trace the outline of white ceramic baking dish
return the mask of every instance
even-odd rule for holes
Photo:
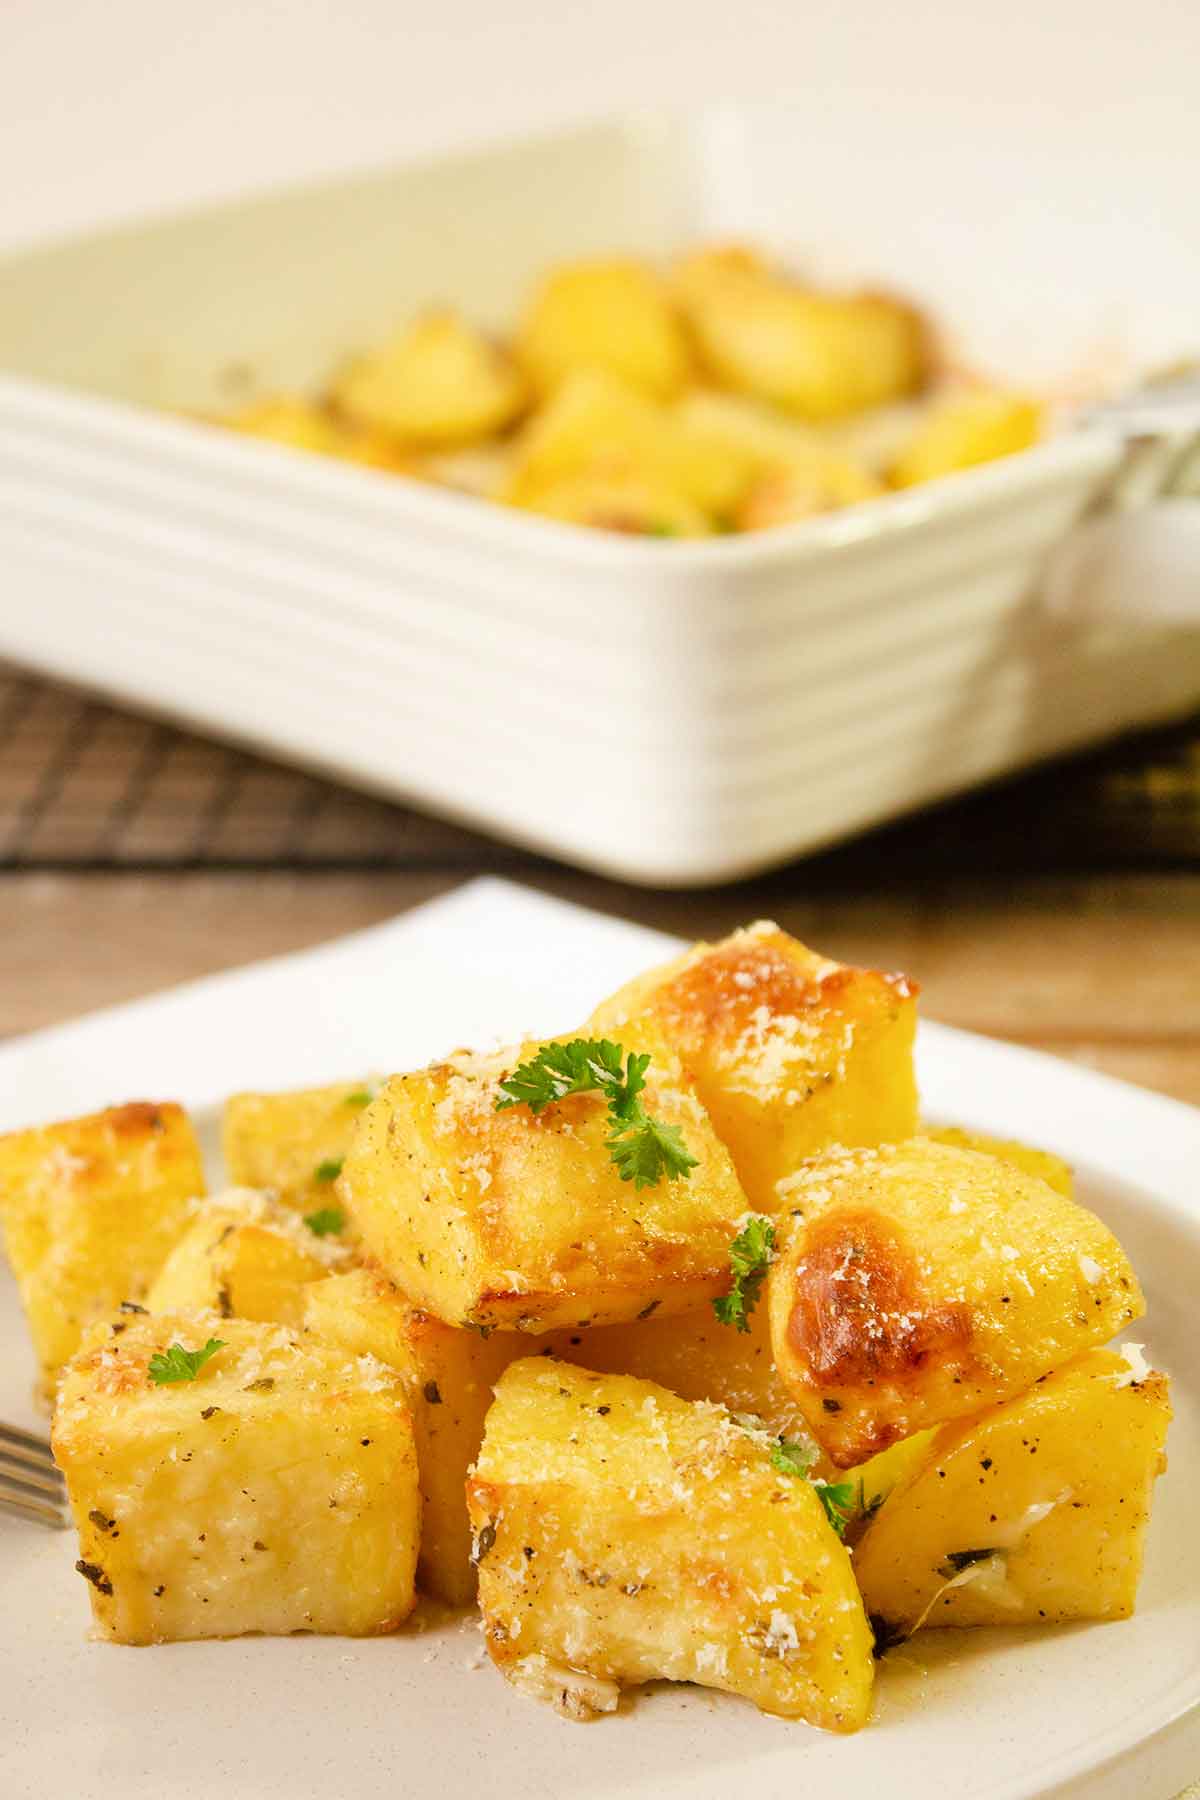
[[[0,654],[475,823],[587,866],[642,882],[689,885],[746,874],[1036,759],[1181,710],[1200,695],[1200,636],[1138,604],[1094,611],[1038,597],[1049,562],[1083,514],[1117,490],[1127,452],[1119,431],[1094,426],[977,472],[772,533],[693,544],[604,536],[227,434],[173,412],[228,404],[235,391],[315,384],[343,355],[434,296],[499,326],[532,275],[557,258],[615,247],[660,254],[707,237],[743,233],[801,257],[822,245],[827,269],[899,284],[967,327],[966,345],[1019,374],[1094,352],[1102,328],[1114,370],[1183,350],[1200,300],[1200,269],[1190,248],[1160,244],[1154,269],[1141,267],[1116,222],[1086,256],[1066,228],[1057,268],[1040,222],[1024,249],[1009,220],[989,262],[961,158],[936,213],[896,209],[921,166],[825,157],[818,124],[789,109],[724,110],[666,123],[629,120],[249,201],[10,257],[0,268]],[[1136,503],[1153,504],[1163,480],[1142,462]],[[1120,359],[1110,335],[1120,304]]]

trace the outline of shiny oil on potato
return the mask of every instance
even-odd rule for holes
[[[88,1323],[127,1302],[139,1303],[168,1253],[191,1220],[191,1201],[206,1190],[199,1146],[188,1116],[175,1104],[133,1102],[93,1115],[0,1137],[0,1224],[39,1363],[43,1395],[49,1397],[60,1369],[74,1352]]]
[[[514,1686],[576,1719],[615,1709],[621,1687],[656,1679],[688,1681],[746,1696],[764,1711],[839,1731],[854,1731],[867,1721],[873,1682],[870,1636],[847,1552],[834,1534],[812,1484],[774,1468],[761,1434],[748,1433],[722,1408],[688,1402],[649,1382],[590,1372],[535,1356],[512,1365],[501,1379],[468,1491],[486,1641],[493,1660]]]
[[[771,923],[759,922],[715,944],[699,943],[676,960],[636,978],[597,1008],[591,1026],[618,1037],[635,1022],[651,1022],[681,1057],[720,1138],[728,1148],[753,1209],[773,1215],[790,1207],[790,1184],[800,1161],[834,1144],[868,1145],[909,1136],[917,1127],[917,1101],[912,1059],[917,987],[905,977],[854,968],[819,956]]]
[[[601,1094],[575,1093],[536,1116],[524,1105],[497,1110],[504,1097],[500,1084],[541,1048],[536,1042],[486,1055],[463,1053],[426,1069],[390,1079],[364,1113],[337,1187],[369,1254],[419,1307],[452,1326],[530,1331],[625,1321],[653,1311],[683,1312],[722,1292],[728,1275],[728,1248],[747,1203],[731,1162],[674,1051],[649,1028],[623,1038],[624,1048],[651,1054],[643,1101],[652,1115],[679,1131],[696,1165],[685,1178],[663,1179],[645,1190],[620,1177],[608,1143],[612,1128]]]
[[[766,1281],[777,1370],[805,1410],[811,1431],[836,1464],[846,1468],[927,1426],[955,1419],[1017,1394],[1042,1375],[1089,1347],[1102,1344],[1144,1311],[1144,1300],[1129,1261],[1112,1233],[1093,1214],[1014,1165],[968,1150],[920,1138],[871,1150],[829,1152],[801,1168],[789,1195],[794,1217]]]
[[[205,1314],[122,1318],[94,1326],[65,1374],[53,1430],[54,1454],[64,1474],[80,1542],[79,1573],[87,1582],[97,1632],[116,1643],[145,1644],[181,1639],[308,1631],[356,1636],[393,1630],[411,1611],[421,1512],[412,1425],[402,1384],[384,1366],[275,1326]],[[175,1346],[194,1353],[219,1342],[192,1379],[155,1384],[151,1364]]]
[[[1133,1612],[1154,1481],[1165,1467],[1163,1448],[1171,1414],[1166,1376],[1142,1370],[1136,1354],[1094,1349],[1039,1379],[1028,1391],[978,1415],[942,1427],[927,1445],[924,1455],[884,1502],[855,1551],[855,1569],[865,1603],[884,1646],[925,1626],[972,1626],[1124,1618]]]

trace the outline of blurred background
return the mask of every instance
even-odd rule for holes
[[[716,934],[764,913],[831,955],[915,971],[932,1016],[1054,1051],[1200,1103],[1200,713],[1176,704],[1172,721],[1005,780],[737,884],[662,889],[591,872],[281,762],[94,690],[57,684],[26,659],[5,660],[4,621],[34,602],[9,570],[0,594],[0,1037],[191,977],[325,938],[392,914],[480,872],[495,872],[687,935]],[[965,150],[1011,172],[1013,207],[1035,214],[1041,195],[1022,173],[1032,146],[1072,175],[1067,185],[1121,260],[1156,234],[1171,241],[1164,262],[1196,271],[1196,348],[1200,351],[1200,226],[1164,201],[1196,168],[1200,10],[1163,1],[1053,0],[1043,5],[834,5],[612,0],[602,10],[446,0],[436,8],[363,0],[335,8],[210,0],[206,5],[9,0],[0,19],[0,252],[284,183],[362,169],[635,108],[649,114],[721,100],[768,101],[843,119],[846,163],[893,118],[924,146],[913,227],[937,215]],[[798,196],[838,182],[835,158],[791,171]],[[1006,271],[1016,296],[1042,279],[1033,266]],[[973,223],[982,244],[1003,221],[985,213]],[[1200,707],[1200,654],[1191,638],[1195,698]]]

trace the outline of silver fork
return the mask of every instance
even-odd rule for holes
[[[18,1427],[0,1423],[0,1509],[54,1529],[65,1529],[70,1525],[64,1480],[54,1461],[49,1441]]]

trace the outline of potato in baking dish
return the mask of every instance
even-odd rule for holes
[[[113,1312],[121,1302],[142,1302],[152,1277],[190,1220],[190,1202],[206,1189],[200,1149],[189,1118],[178,1105],[135,1101],[92,1115],[0,1137],[0,1222],[40,1367],[43,1393],[48,1399],[61,1368],[78,1346],[85,1328],[95,1317]]]
[[[1137,1346],[1127,1353],[1091,1350],[1038,1380],[1028,1391],[987,1411],[942,1427],[879,1510],[856,1549],[854,1569],[882,1646],[923,1626],[968,1626],[1124,1618],[1134,1609],[1154,1480],[1165,1469],[1164,1444],[1171,1414],[1166,1376],[1143,1367]]]
[[[765,1434],[748,1432],[723,1408],[685,1401],[656,1384],[590,1372],[540,1357],[515,1362],[501,1378],[468,1494],[486,1639],[492,1659],[514,1685],[576,1719],[616,1708],[620,1687],[665,1677],[744,1695],[765,1711],[851,1732],[867,1722],[873,1679],[870,1635],[847,1551],[834,1534],[812,1484],[773,1467]]]
[[[476,1576],[470,1557],[470,1530],[466,1512],[465,1481],[479,1449],[495,1383],[511,1361],[529,1354],[534,1342],[523,1333],[497,1332],[488,1336],[447,1326],[409,1303],[393,1282],[376,1269],[364,1267],[314,1283],[305,1290],[306,1324],[315,1336],[357,1354],[370,1354],[397,1371],[405,1384],[413,1414],[422,1502],[419,1586],[451,1605],[468,1605],[475,1596]]]
[[[303,1320],[305,1286],[348,1262],[351,1252],[333,1236],[322,1237],[308,1228],[293,1209],[257,1190],[236,1187],[197,1204],[190,1223],[145,1294],[146,1306],[150,1312],[213,1311],[221,1315],[298,1326]]]
[[[637,977],[597,1007],[589,1026],[621,1039],[631,1028],[651,1025],[676,1049],[733,1161],[753,1209],[774,1216],[789,1205],[789,1185],[800,1161],[834,1144],[867,1145],[910,1136],[917,1128],[917,1098],[912,1056],[917,988],[907,977],[854,968],[819,956],[770,922],[759,922],[715,944],[698,943],[677,959]]]
[[[239,1092],[228,1099],[222,1113],[222,1150],[231,1182],[240,1187],[272,1190],[281,1199],[303,1213],[331,1205],[335,1181],[362,1111],[374,1095],[375,1083],[359,1079],[310,1088],[275,1092]]]
[[[80,1541],[79,1573],[88,1581],[95,1624],[105,1637],[124,1643],[300,1631],[361,1635],[393,1630],[411,1610],[420,1521],[416,1457],[409,1408],[400,1378],[373,1358],[355,1356],[279,1326],[199,1314],[125,1318],[95,1326],[65,1374],[53,1428],[54,1454],[65,1476]],[[154,1380],[174,1346],[201,1354],[215,1339],[222,1346],[203,1360],[192,1378]]]
[[[640,1188],[617,1172],[610,1145],[612,1127],[601,1093],[575,1092],[535,1116],[525,1105],[497,1111],[502,1082],[542,1048],[535,1043],[484,1055],[463,1052],[421,1071],[391,1078],[364,1114],[337,1185],[368,1253],[416,1304],[451,1326],[530,1331],[619,1322],[652,1313],[683,1312],[722,1292],[727,1281],[729,1243],[748,1204],[730,1160],[677,1057],[662,1039],[646,1029],[624,1039],[625,1047],[651,1056],[642,1100],[653,1117],[679,1132],[695,1164],[686,1177]]]
[[[838,1467],[850,1466],[923,1428],[967,1415],[1019,1393],[1047,1371],[1109,1338],[1145,1310],[1137,1279],[1119,1242],[1095,1215],[1008,1161],[918,1137],[873,1149],[828,1152],[803,1166],[789,1195],[795,1215],[766,1281],[776,1368],[807,1414],[812,1433]]]

